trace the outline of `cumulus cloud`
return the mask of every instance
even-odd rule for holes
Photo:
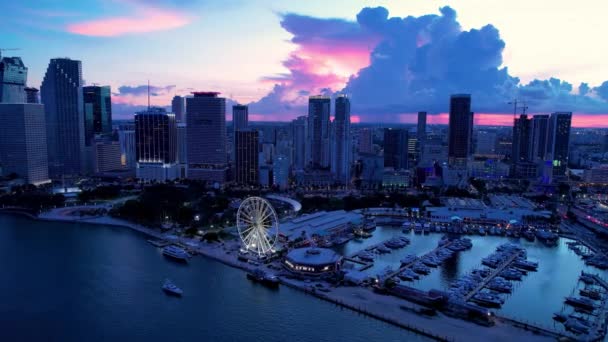
[[[172,92],[176,89],[176,85],[160,86],[149,85],[126,86],[127,85],[118,87],[118,93],[114,93],[115,96],[124,96],[128,95],[137,96],[147,96],[149,90],[151,96],[157,96],[168,93]]]
[[[457,19],[456,11],[448,6],[440,8],[439,13],[413,17],[390,17],[385,7],[362,8],[355,21],[336,19],[323,19],[293,14],[282,15],[281,26],[294,36],[291,40],[297,47],[284,63],[289,73],[264,79],[276,83],[272,91],[252,106],[260,112],[272,113],[297,111],[304,113],[308,93],[317,93],[324,88],[351,94],[353,112],[368,120],[422,110],[439,113],[448,111],[449,95],[456,93],[472,93],[474,111],[484,113],[508,113],[512,110],[506,103],[515,98],[526,101],[533,112],[570,111],[590,113],[608,112],[608,82],[592,89],[584,82],[575,93],[571,84],[560,79],[535,80],[523,85],[503,64],[502,54],[505,46],[498,29],[490,24],[479,28],[463,30]]]

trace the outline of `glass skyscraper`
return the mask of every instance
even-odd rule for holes
[[[82,67],[80,61],[66,58],[51,59],[41,86],[41,98],[45,111],[47,130],[47,146],[49,162],[49,171],[51,178],[58,178],[64,175],[72,176],[80,174],[84,165],[84,140],[85,142],[82,85]]]
[[[335,118],[333,123],[332,146],[332,154],[331,169],[335,176],[337,181],[342,184],[348,184],[350,180],[350,169],[352,150],[351,146],[350,125],[350,100],[344,95],[340,95],[335,100]]]
[[[547,147],[553,166],[553,176],[564,176],[568,165],[569,155],[569,146],[572,112],[557,112],[552,114],[551,115],[549,121],[549,137]]]
[[[222,184],[226,181],[228,168],[227,161],[225,103],[225,98],[219,97],[217,92],[194,92],[192,97],[187,99],[186,127],[187,151],[187,178]]]
[[[248,185],[255,185],[259,184],[258,171],[258,166],[259,158],[258,154],[259,144],[258,145],[259,138],[258,131],[252,130],[237,130],[235,133],[235,138],[234,142],[235,146],[235,179],[237,184]]]
[[[472,143],[473,119],[473,114],[471,111],[471,96],[468,94],[457,94],[451,96],[450,101],[448,144],[448,161],[450,166],[454,166],[461,167],[465,166],[471,153]]]
[[[324,96],[312,96],[309,98],[308,129],[307,131],[308,135],[307,140],[310,147],[309,162],[313,168],[328,168],[330,165],[330,145],[329,141],[330,121],[330,114],[331,98]]]
[[[90,146],[91,142],[95,135],[102,134],[112,134],[112,120],[111,97],[111,88],[108,86],[87,86],[83,88],[83,94],[85,122],[85,145]]]
[[[157,107],[152,107],[145,111],[136,113],[135,118],[135,143],[137,167],[136,172],[138,178],[145,180],[149,180],[164,181],[179,178],[179,174],[177,164],[177,129],[175,115],[171,113],[167,113],[165,109]]]

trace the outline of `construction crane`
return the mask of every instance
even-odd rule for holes
[[[515,119],[517,115],[517,110],[520,109],[522,110],[522,115],[525,115],[528,108],[527,103],[524,101],[519,101],[518,99],[514,99],[513,101],[507,103],[513,105],[514,109],[513,114]],[[518,104],[521,104],[519,107]]]

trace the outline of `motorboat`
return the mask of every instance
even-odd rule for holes
[[[585,297],[575,297],[569,296],[571,297],[566,297],[565,302],[565,303],[570,305],[576,307],[582,308],[588,310],[592,310],[596,308],[596,304],[590,299]]]
[[[408,254],[404,256],[400,261],[402,265],[408,265],[417,260],[417,257],[415,255],[411,254]]]
[[[499,308],[502,304],[502,300],[497,296],[490,293],[479,292],[474,296],[470,299],[474,302],[483,306],[490,307],[494,307]]]
[[[166,278],[162,286],[162,290],[166,293],[170,295],[181,297],[183,293],[183,290],[176,286],[171,280],[167,279]]]
[[[174,245],[170,245],[163,248],[162,253],[165,256],[172,259],[183,262],[187,262],[188,260],[191,256],[183,249]]]
[[[275,288],[278,287],[280,282],[278,277],[274,275],[269,274],[260,269],[256,269],[252,271],[247,273],[247,278],[255,282],[261,283],[262,284],[266,286]]]

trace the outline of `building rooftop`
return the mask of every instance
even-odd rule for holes
[[[300,237],[303,233],[308,235],[309,237],[313,235],[323,236],[330,235],[334,230],[339,229],[350,223],[359,224],[362,222],[363,217],[360,213],[352,212],[347,212],[343,210],[328,212],[324,211],[303,215],[286,222],[280,224],[279,232],[290,239],[294,239]]]
[[[331,249],[322,248],[310,247],[308,248],[300,248],[291,250],[287,255],[286,258],[291,261],[298,264],[302,264],[311,266],[315,266],[331,264],[337,262],[343,257]]]

